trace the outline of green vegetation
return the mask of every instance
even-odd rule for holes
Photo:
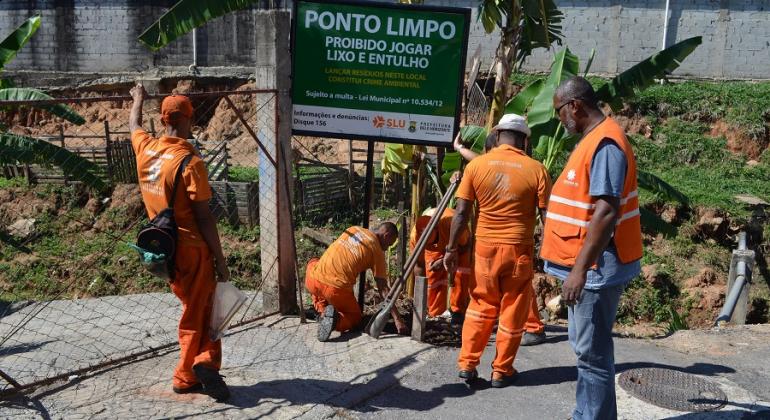
[[[259,176],[259,169],[255,167],[233,166],[228,169],[228,180],[232,182],[258,182]]]
[[[635,146],[639,166],[657,174],[669,183],[675,186],[690,198],[694,207],[707,207],[721,209],[732,216],[745,220],[750,214],[750,210],[736,202],[734,197],[738,194],[751,194],[767,200],[770,196],[770,165],[763,163],[753,166],[746,165],[746,157],[737,156],[726,150],[726,140],[722,137],[715,138],[708,135],[708,127],[700,122],[686,122],[677,117],[672,117],[654,130],[651,140],[640,136],[631,136]],[[643,203],[658,201],[654,195],[642,194]]]
[[[766,129],[770,115],[770,83],[738,82],[720,82],[716,83],[706,82],[688,81],[686,82],[654,86],[632,98],[629,102],[630,107],[640,114],[659,119],[678,117],[690,121],[713,122],[721,119],[728,124],[742,130],[752,138],[760,138],[767,135]]]

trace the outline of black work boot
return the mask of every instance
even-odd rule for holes
[[[510,375],[504,375],[496,373],[493,373],[490,383],[491,388],[503,388],[508,386],[514,383],[517,377],[517,372],[514,371],[514,374]]]
[[[174,386],[172,388],[173,392],[177,394],[186,394],[199,392],[203,390],[203,387],[201,383],[197,383],[193,385],[185,388],[181,388]]]
[[[546,334],[544,330],[543,332],[539,333],[533,333],[525,332],[522,338],[520,345],[523,346],[532,346],[544,343],[546,340]]]
[[[330,337],[336,326],[338,316],[336,310],[333,305],[327,305],[324,311],[318,324],[318,333],[317,337],[320,342],[328,341]]]
[[[228,387],[217,370],[201,365],[194,365],[192,369],[194,373],[203,386],[203,393],[207,394],[218,402],[226,402],[230,397],[230,393]]]
[[[478,378],[478,373],[476,369],[473,369],[469,370],[461,370],[458,372],[458,376],[463,379],[467,382],[470,382]]]

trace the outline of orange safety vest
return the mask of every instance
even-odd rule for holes
[[[597,200],[589,195],[591,164],[596,151],[602,140],[606,138],[614,141],[624,153],[627,161],[627,168],[624,187],[620,203],[620,214],[614,232],[614,241],[620,261],[625,264],[640,259],[642,255],[642,238],[638,197],[636,164],[632,148],[622,128],[612,118],[608,117],[582,138],[572,153],[557,182],[553,185],[548,207],[544,229],[541,251],[541,258],[563,266],[574,266],[576,258],[585,241],[588,226],[594,211]]]

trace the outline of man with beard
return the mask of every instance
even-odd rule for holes
[[[572,153],[561,175],[553,186],[545,222],[541,255],[546,262],[546,272],[563,280],[562,299],[569,307],[569,341],[577,357],[578,375],[574,419],[615,419],[617,415],[614,378],[615,374],[612,330],[620,297],[626,284],[639,274],[642,243],[638,202],[636,164],[632,148],[620,126],[600,109],[593,87],[582,77],[573,77],[560,85],[553,98],[554,107],[561,121],[570,133],[581,133],[582,137]]]

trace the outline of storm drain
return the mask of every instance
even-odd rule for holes
[[[718,410],[727,404],[727,397],[717,384],[698,376],[674,370],[657,368],[641,368],[625,371],[619,377],[619,386],[636,398],[660,407],[686,412],[704,412]]]

